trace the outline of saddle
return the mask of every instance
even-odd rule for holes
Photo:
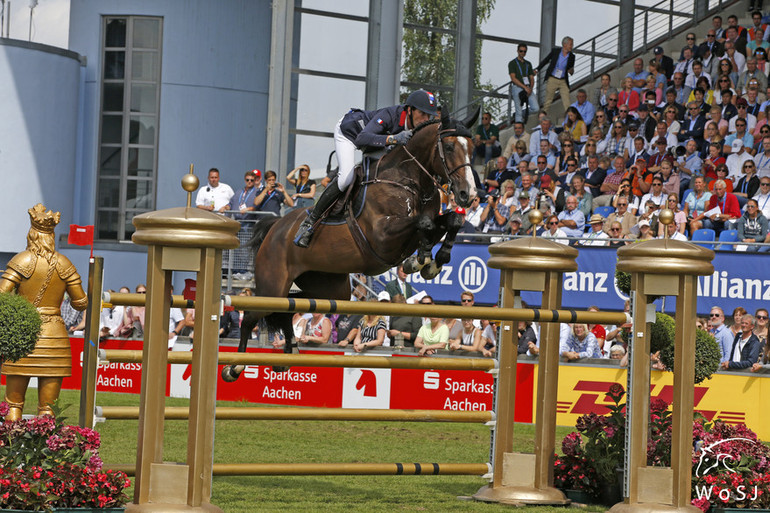
[[[375,152],[368,152],[364,154],[362,162],[356,165],[354,169],[354,180],[344,193],[333,205],[327,216],[321,222],[321,224],[332,225],[338,225],[348,222],[347,218],[351,215],[354,219],[360,215],[365,203],[365,198],[368,185],[365,184],[375,178],[373,175],[376,171],[376,166],[379,159],[385,155],[385,150],[379,150]]]

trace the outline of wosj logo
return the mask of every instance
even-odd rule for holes
[[[745,438],[730,438],[717,441],[709,445],[701,446],[701,453],[695,471],[695,478],[703,478],[723,472],[736,474],[741,462],[736,460],[730,453],[726,452],[727,444],[739,442],[755,444],[760,442]],[[756,485],[749,487],[742,485],[735,486],[734,489],[728,488],[717,488],[714,484],[708,485],[695,485],[697,499],[707,499],[710,503],[713,497],[718,497],[722,502],[754,500],[758,497],[758,489]]]

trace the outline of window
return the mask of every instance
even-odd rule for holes
[[[129,240],[134,230],[132,220],[135,215],[155,209],[157,169],[158,124],[162,22],[161,18],[147,17],[109,17],[103,17],[103,49],[98,170],[97,174],[96,235],[97,240],[114,241]]]

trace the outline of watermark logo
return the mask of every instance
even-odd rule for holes
[[[736,461],[732,454],[725,452],[727,444],[738,442],[753,444],[758,442],[745,438],[727,438],[701,447],[699,460],[695,472],[695,477],[704,478],[709,475],[725,472],[733,474],[737,473],[736,467],[740,462]],[[713,485],[695,485],[697,498],[711,501],[714,495],[724,502],[733,501],[755,500],[758,496],[758,486],[748,487],[744,485],[738,485],[734,489],[726,488],[718,488]]]

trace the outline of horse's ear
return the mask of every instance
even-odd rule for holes
[[[442,108],[441,117],[441,128],[442,130],[449,129],[450,127],[450,117],[448,111],[448,109]]]
[[[477,121],[480,114],[481,108],[479,105],[475,110],[469,117],[462,121],[461,122],[465,127],[469,128],[473,126]]]

